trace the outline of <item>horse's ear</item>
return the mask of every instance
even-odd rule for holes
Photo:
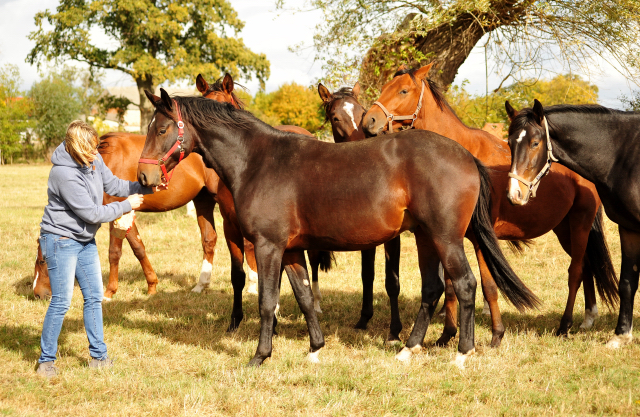
[[[505,102],[505,108],[508,116],[511,121],[515,120],[514,119],[518,114],[518,113],[510,104],[508,100],[506,101]]]
[[[359,82],[356,82],[353,88],[352,87],[352,92],[356,98],[356,99],[358,98],[361,91],[360,90],[360,86]]]
[[[398,72],[403,71],[408,69],[408,68],[405,64],[401,64],[398,68],[396,72]]]
[[[318,88],[318,92],[321,99],[326,103],[330,102],[332,99],[332,93],[321,83],[319,83]]]
[[[209,87],[209,85],[201,74],[198,74],[197,78],[196,79],[196,85],[199,92],[204,95],[208,91]]]
[[[234,89],[234,82],[232,77],[229,73],[225,73],[224,79],[223,79],[222,83],[223,89],[227,94],[231,94],[231,93]]]
[[[434,64],[433,62],[423,67],[422,67],[415,72],[415,77],[420,80],[428,78],[428,76],[429,72]]]
[[[536,99],[534,99],[533,113],[537,123],[541,125],[544,117],[544,110],[542,104]]]
[[[161,98],[164,105],[170,110],[172,109],[173,105],[172,101],[168,93],[162,88],[160,90],[161,94]]]
[[[153,94],[147,90],[145,88],[145,94],[154,107],[158,107],[157,106],[162,100],[161,98]]]

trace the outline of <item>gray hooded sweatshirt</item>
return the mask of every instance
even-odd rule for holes
[[[50,172],[48,182],[48,203],[45,209],[41,224],[41,233],[51,233],[70,238],[82,242],[90,242],[94,237],[102,223],[112,221],[133,209],[128,200],[102,205],[103,193],[119,197],[126,197],[132,194],[149,194],[153,192],[151,188],[143,186],[137,182],[122,180],[114,176],[110,170],[105,164],[99,153],[90,166],[83,166],[77,163],[66,150],[64,141],[54,152],[51,159],[53,166]]]

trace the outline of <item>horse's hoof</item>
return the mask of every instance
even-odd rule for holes
[[[201,293],[206,287],[206,286],[199,284],[197,284],[191,291],[195,293]]]
[[[443,333],[439,339],[435,342],[435,345],[439,347],[443,347],[447,346],[450,341],[453,337],[453,336],[443,332]]]
[[[319,357],[318,357],[320,350],[318,350],[314,352],[309,352],[307,356],[307,360],[311,363],[317,364],[320,363]]]
[[[247,289],[247,293],[250,294],[258,295],[258,288],[257,283],[250,283]]]
[[[464,354],[457,352],[456,357],[451,363],[457,367],[461,370],[462,370],[466,369],[464,365],[468,357],[474,354],[475,354],[475,348]]]
[[[247,366],[250,367],[259,367],[263,364],[264,360],[263,358],[256,356],[255,355],[248,364]]]
[[[558,329],[555,334],[558,337],[568,337],[568,328],[564,328],[562,327]]]
[[[621,335],[615,335],[612,339],[607,342],[606,347],[612,349],[617,349],[624,345],[631,343],[633,337],[631,332],[629,332],[629,333]]]
[[[157,291],[155,285],[154,287],[150,287],[148,290],[147,295],[153,295],[157,294]]]
[[[385,341],[385,345],[388,346],[392,346],[402,342],[401,341],[399,337],[399,335],[396,335],[390,332],[387,337]]]
[[[493,335],[492,340],[490,346],[493,348],[498,348],[500,347],[503,336],[503,334],[499,335]]]
[[[409,348],[405,346],[395,357],[396,360],[403,362],[408,362],[414,354],[419,354],[422,350],[422,346],[418,344],[418,345],[415,346],[411,348]]]

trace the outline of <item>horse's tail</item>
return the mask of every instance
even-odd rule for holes
[[[319,265],[320,269],[324,272],[328,272],[332,267],[333,264],[335,264],[335,257],[334,252],[330,251],[319,251],[318,256],[319,254]]]
[[[529,247],[534,243],[533,240],[529,239],[521,239],[523,240],[506,241],[506,243],[511,252],[517,255],[519,255],[523,254],[525,247]]]
[[[603,221],[603,209],[601,205],[598,210],[589,234],[584,261],[584,266],[590,269],[595,279],[596,286],[601,299],[610,308],[615,307],[619,301],[619,295],[618,291],[619,281],[612,263],[608,246],[606,242]]]
[[[472,229],[482,254],[492,276],[503,295],[517,308],[522,311],[526,308],[537,308],[540,304],[539,300],[515,274],[501,250],[492,225],[491,212],[491,180],[487,169],[478,159],[474,158],[478,169],[481,183],[479,197],[471,221]]]

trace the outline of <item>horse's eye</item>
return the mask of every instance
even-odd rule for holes
[[[537,148],[539,146],[540,142],[541,141],[534,141],[533,143],[532,141],[531,148],[533,149]]]
[[[161,129],[159,133],[161,134],[165,134],[166,133],[166,129]]]
[[[334,122],[339,122],[339,118],[335,117],[333,119]]]
[[[409,92],[405,89],[404,89],[400,91],[401,92],[399,93],[404,95],[408,93]]]

